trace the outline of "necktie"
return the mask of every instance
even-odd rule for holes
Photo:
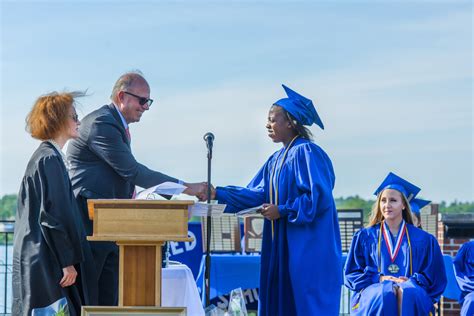
[[[126,132],[129,142],[131,142],[131,136],[128,126],[126,129]],[[132,199],[135,199],[136,195],[136,191],[134,188],[134,191],[132,195]]]
[[[126,129],[126,132],[129,142],[131,142],[131,136],[128,126]]]

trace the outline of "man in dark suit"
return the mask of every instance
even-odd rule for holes
[[[165,174],[150,169],[136,161],[131,151],[128,124],[140,121],[142,114],[149,109],[153,101],[150,97],[150,88],[147,82],[139,72],[131,72],[123,75],[115,83],[111,96],[112,103],[101,107],[87,115],[81,122],[79,130],[79,137],[70,143],[67,150],[67,156],[71,165],[70,176],[74,193],[81,211],[82,218],[88,235],[92,235],[92,221],[88,219],[87,204],[87,199],[120,198],[132,198],[135,190],[135,185],[146,188],[168,181],[183,183],[187,188],[183,193],[191,195],[203,195],[207,186],[203,183],[185,183]],[[112,242],[90,242],[98,274],[99,305],[118,305],[118,247]]]

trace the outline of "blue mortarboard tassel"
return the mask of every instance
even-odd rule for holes
[[[282,107],[288,112],[301,124],[310,126],[314,123],[318,125],[322,129],[324,129],[324,126],[311,100],[299,94],[293,90],[282,84],[283,87],[288,97],[289,98],[284,98],[277,101],[274,104]]]
[[[419,214],[421,209],[427,205],[431,203],[431,202],[432,201],[415,198],[414,199],[410,201],[410,206],[413,213]]]
[[[408,201],[411,201],[421,190],[420,188],[400,177],[391,172],[390,172],[381,184],[374,193],[374,195],[378,195],[382,191],[386,189],[393,189],[398,191],[404,194]]]

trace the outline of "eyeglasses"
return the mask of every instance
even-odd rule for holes
[[[72,118],[76,123],[79,122],[79,118],[77,114],[78,113],[73,113],[75,114],[71,114],[70,116],[71,120]]]
[[[132,96],[138,99],[141,106],[144,106],[145,104],[149,107],[151,107],[152,103],[153,103],[153,99],[142,97],[126,91],[123,91],[124,93]]]

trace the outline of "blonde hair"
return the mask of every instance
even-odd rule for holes
[[[384,218],[382,212],[380,208],[380,202],[382,194],[385,190],[385,189],[378,193],[376,202],[373,204],[372,208],[371,213],[367,227],[370,227],[382,222]],[[404,209],[402,211],[402,216],[406,223],[411,224],[413,224],[413,220],[412,215],[410,204],[404,194],[397,190],[396,191],[400,193],[404,205]]]
[[[54,138],[66,128],[70,117],[70,111],[74,106],[75,98],[85,96],[85,92],[79,91],[75,91],[73,92],[62,92],[64,93],[53,92],[39,97],[36,101],[26,118],[26,130],[30,133],[33,138],[41,140],[46,140]]]

